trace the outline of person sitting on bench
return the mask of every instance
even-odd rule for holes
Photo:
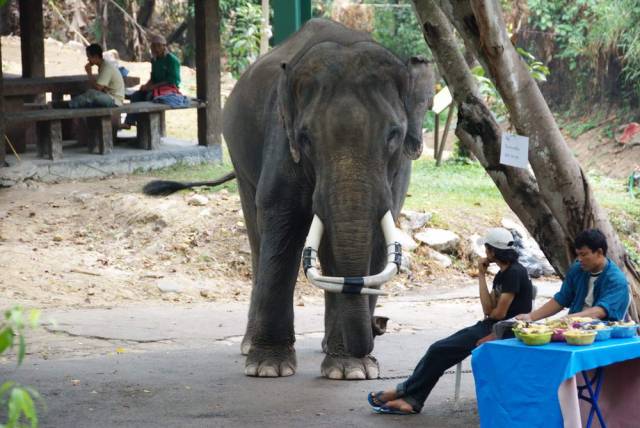
[[[159,35],[155,35],[151,40],[151,50],[154,58],[151,62],[152,69],[150,79],[131,95],[131,102],[151,101],[156,97],[171,94],[179,94],[179,86],[181,81],[180,74],[180,63],[178,59],[175,55],[168,51],[165,38]],[[124,123],[123,128],[128,128],[132,125],[136,124],[136,114],[128,114]]]
[[[68,106],[72,108],[113,107],[122,105],[124,98],[125,86],[123,78],[119,70],[111,63],[103,58],[103,51],[101,46],[97,44],[92,44],[86,47],[86,53],[88,61],[85,66],[85,70],[89,78],[90,89],[83,93],[74,97],[69,101]],[[98,66],[98,71],[97,78],[92,74],[92,66]]]

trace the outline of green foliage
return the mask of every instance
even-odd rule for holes
[[[0,424],[0,428],[38,427],[37,411],[34,398],[40,399],[39,394],[33,388],[21,386],[12,381],[5,381],[0,387],[0,404],[7,404],[7,420],[5,424]],[[35,328],[39,323],[40,312],[35,310],[30,311],[26,314],[19,306],[5,312],[5,318],[0,327],[0,354],[12,349],[16,344],[15,338],[18,338],[17,362],[18,366],[22,364],[26,353],[26,345],[24,333],[27,328]]]
[[[223,33],[222,43],[227,57],[227,66],[230,72],[237,78],[241,75],[244,70],[257,58],[260,52],[261,28],[261,21],[262,17],[261,6],[247,1],[229,0],[225,6],[230,9],[221,8],[225,17],[225,30]],[[231,8],[232,3],[236,4]]]
[[[542,31],[553,35],[555,47],[555,57],[566,63],[568,70],[573,71],[579,87],[587,88],[595,83],[597,78],[605,73],[609,65],[609,58],[619,58],[623,68],[624,79],[640,94],[640,17],[640,2],[632,0],[528,0],[529,12],[529,24],[533,30]]]
[[[471,70],[478,83],[481,94],[490,108],[500,121],[508,118],[508,110],[492,80],[485,76],[485,71],[479,64]],[[549,68],[539,61],[530,53],[521,48],[517,48],[517,52],[519,53],[531,75],[537,82],[546,82],[547,77],[550,73]]]
[[[432,55],[423,37],[421,29],[414,12],[410,0],[399,0],[395,1],[387,0],[366,0],[364,4],[375,4],[374,25],[374,30],[372,35],[375,40],[402,58],[408,58],[416,55],[420,55],[430,59]]]
[[[588,131],[597,127],[597,122],[596,124],[595,118],[589,118],[583,121],[569,122],[563,127],[564,131],[568,133],[573,139],[577,138],[581,135]]]

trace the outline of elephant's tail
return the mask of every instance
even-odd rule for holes
[[[217,179],[211,181],[191,182],[184,183],[175,181],[155,180],[148,183],[143,187],[143,193],[153,196],[165,196],[173,193],[177,191],[189,188],[201,186],[216,186],[224,183],[236,178],[235,172],[231,172],[226,175]]]

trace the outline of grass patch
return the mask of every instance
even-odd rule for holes
[[[466,165],[452,162],[445,162],[439,167],[435,167],[435,161],[430,159],[421,159],[413,163],[412,179],[404,207],[413,210],[434,212],[433,224],[437,226],[457,228],[455,230],[474,231],[478,224],[495,225],[503,215],[510,211],[493,182],[482,167],[476,163]]]

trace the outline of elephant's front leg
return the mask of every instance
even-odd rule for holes
[[[369,354],[373,349],[373,334],[369,296],[360,296],[325,293],[325,336],[323,340],[323,350],[326,354],[321,366],[321,375],[326,378],[338,380],[356,380],[375,379],[379,377],[379,368],[377,360]]]
[[[289,376],[294,374],[296,369],[296,358],[294,346],[295,336],[293,322],[293,294],[299,268],[302,248],[308,224],[305,220],[306,216],[294,215],[290,211],[280,210],[261,214],[261,239],[259,269],[257,275],[252,301],[255,319],[255,331],[251,339],[251,347],[246,360],[245,374],[250,376],[267,377]]]

